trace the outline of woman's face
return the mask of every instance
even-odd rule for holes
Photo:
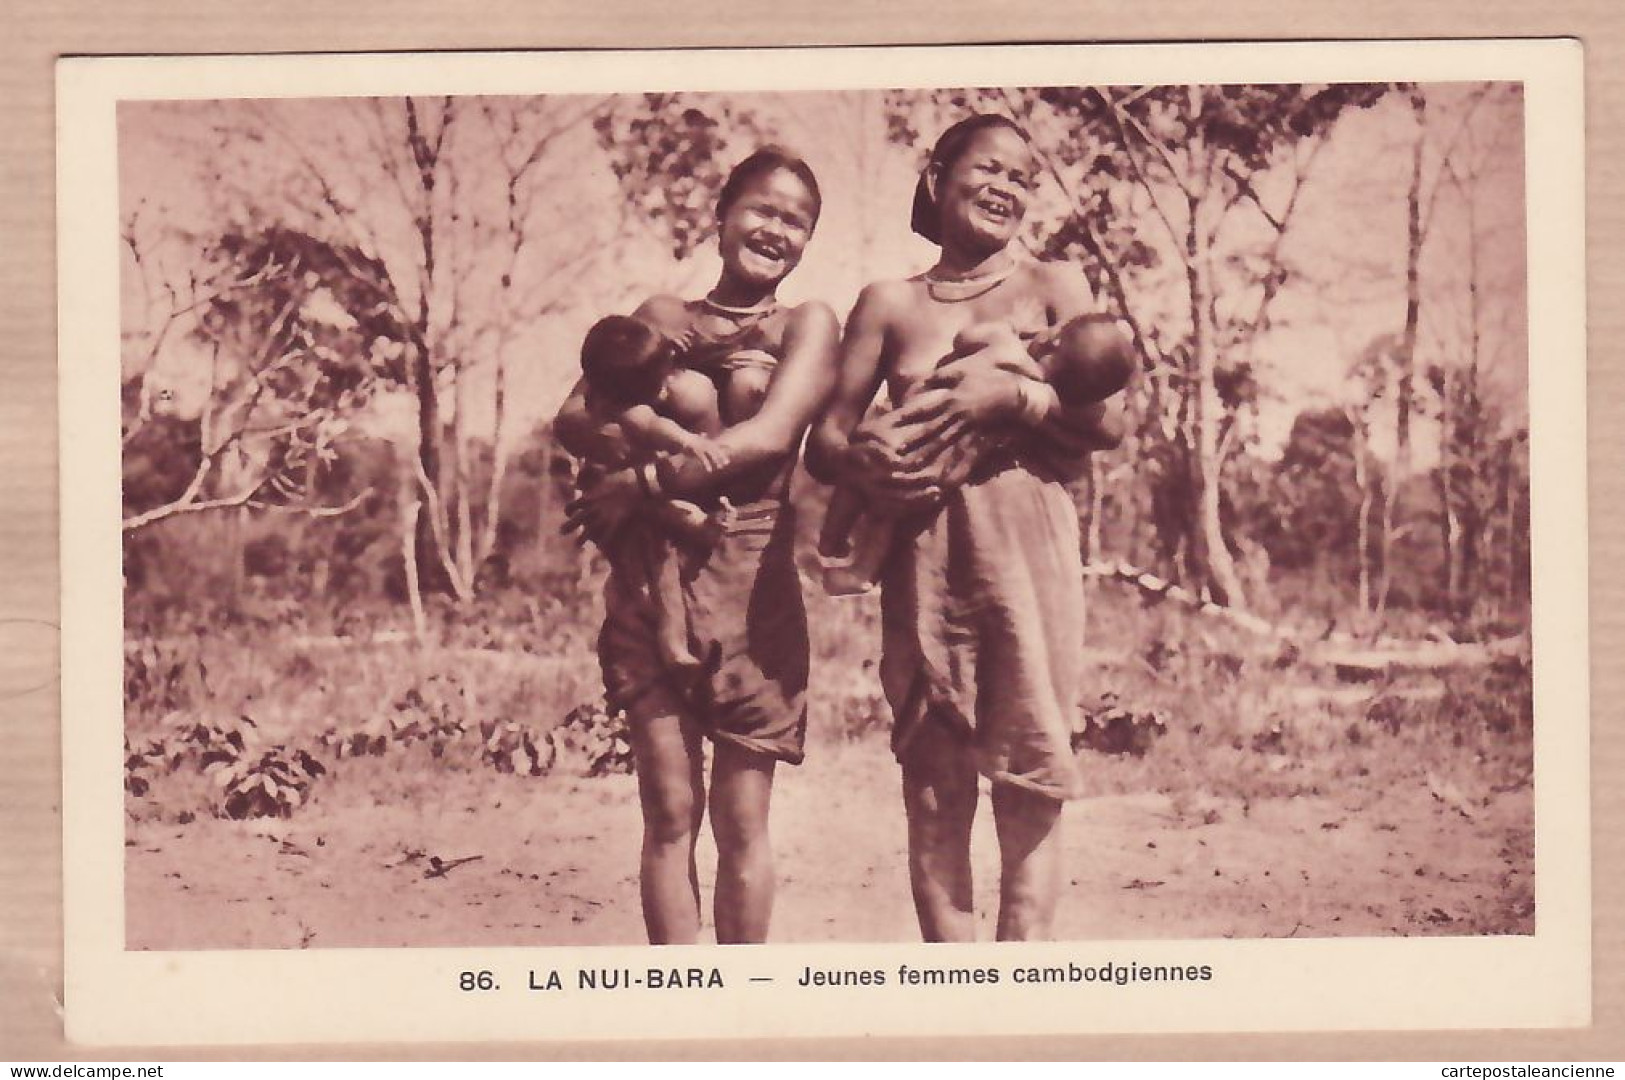
[[[1023,220],[1035,181],[1035,160],[1027,141],[1007,127],[991,127],[978,131],[950,167],[937,175],[933,194],[941,217],[941,232],[944,242],[988,253],[1003,247],[1013,239]]]
[[[812,232],[818,211],[817,201],[802,180],[789,170],[777,169],[747,184],[730,206],[720,224],[719,247],[726,272],[746,283],[767,287],[775,286],[798,265]]]

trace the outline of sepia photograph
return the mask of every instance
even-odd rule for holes
[[[90,228],[103,266],[117,239],[118,596],[122,691],[119,897],[123,954],[634,948],[637,987],[739,984],[707,945],[909,945],[915,983],[1210,984],[1215,965],[1197,953],[1139,964],[1117,943],[1452,939],[1535,943],[1587,882],[1537,875],[1537,733],[1584,739],[1584,718],[1535,708],[1538,460],[1565,423],[1532,407],[1532,380],[1583,378],[1583,351],[1531,348],[1532,120],[1526,81],[1506,78],[1235,78],[1122,79],[1033,77],[955,78],[953,50],[922,50],[937,77],[886,80],[884,61],[842,86],[670,89],[663,78],[608,91],[138,94],[114,101],[116,238]],[[775,966],[782,988],[910,986],[910,967],[834,954]],[[597,990],[620,966],[588,949],[514,975]],[[1540,785],[1572,791],[1583,815],[1586,773],[1552,773]],[[1088,945],[1046,961],[1027,942]],[[470,967],[463,992],[509,977]]]

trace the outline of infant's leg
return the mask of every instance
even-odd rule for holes
[[[865,502],[862,497],[849,488],[838,487],[832,491],[820,533],[818,551],[820,555],[839,558],[848,556],[852,552],[854,530],[864,512]]]
[[[657,648],[662,660],[677,673],[686,675],[695,672],[702,664],[689,647],[683,591],[677,554],[662,544],[658,551],[653,552],[647,565],[650,597],[655,613]]]

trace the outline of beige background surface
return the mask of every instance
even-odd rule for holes
[[[10,138],[0,160],[0,316],[6,384],[0,396],[0,581],[0,730],[7,738],[0,759],[0,1058],[29,1060],[89,1056],[62,1045],[55,1005],[61,978],[59,756],[54,688],[17,693],[50,677],[55,652],[47,628],[29,620],[55,621],[57,602],[52,60],[62,54],[399,49],[1229,38],[1573,34],[1588,45],[1590,280],[1592,355],[1593,656],[1615,658],[1625,640],[1625,578],[1619,571],[1625,513],[1616,512],[1622,442],[1617,401],[1625,370],[1618,356],[1620,267],[1610,256],[1624,210],[1619,146],[1625,18],[1605,3],[1382,3],[1354,16],[1321,2],[1294,4],[1288,19],[1274,3],[1233,3],[1221,22],[1194,3],[1166,3],[1155,22],[1112,13],[1103,3],[955,8],[950,19],[938,5],[896,4],[883,19],[857,4],[807,4],[731,17],[722,5],[690,5],[682,15],[659,16],[621,0],[578,10],[557,2],[482,11],[479,33],[467,32],[468,16],[450,5],[362,2],[337,19],[310,3],[224,16],[201,4],[131,4],[114,15],[89,4],[13,4],[0,87]],[[1263,1037],[1096,1038],[748,1044],[677,1044],[448,1048],[446,1055],[643,1056],[895,1056],[1583,1058],[1625,1057],[1625,991],[1617,971],[1620,953],[1621,803],[1612,783],[1622,775],[1618,663],[1594,663],[1594,797],[1597,898],[1595,1023],[1591,1032]],[[357,1047],[351,1056],[388,1056],[390,1047]],[[138,1055],[161,1059],[192,1056],[178,1050]],[[433,1047],[413,1047],[402,1054],[438,1057]],[[307,1056],[334,1057],[335,1048],[318,1048]],[[288,1057],[283,1047],[256,1056]]]

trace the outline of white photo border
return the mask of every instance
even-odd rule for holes
[[[1578,41],[1274,43],[396,54],[67,59],[58,64],[58,178],[65,991],[68,1036],[76,1042],[123,1045],[1121,1033],[1584,1027],[1591,1017],[1590,747],[1588,686],[1583,59]],[[841,946],[343,949],[314,951],[125,952],[119,402],[117,102],[135,100],[699,90],[790,90],[1075,84],[1084,72],[1091,84],[1510,81],[1525,86],[1528,288],[1530,376],[1537,932],[1531,937]],[[1063,963],[1211,964],[1212,982],[1058,986],[797,988],[800,968],[1001,967]],[[532,993],[525,988],[531,970],[719,968],[726,986],[714,990]],[[459,991],[459,971],[492,970],[503,988],[490,994]]]

